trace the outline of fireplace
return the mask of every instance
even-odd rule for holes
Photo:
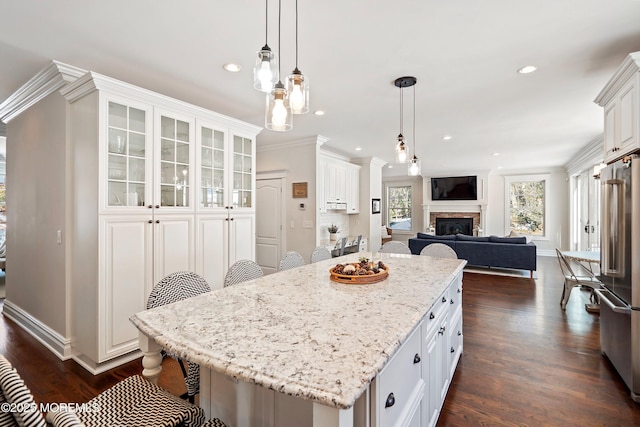
[[[435,231],[436,235],[453,235],[458,234],[473,235],[473,218],[436,218],[436,222]]]

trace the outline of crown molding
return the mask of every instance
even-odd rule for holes
[[[603,107],[608,104],[610,100],[614,97],[627,81],[633,77],[633,75],[640,71],[640,52],[633,52],[628,55],[605,86],[594,100],[595,103]]]
[[[4,101],[0,106],[0,120],[7,123],[32,106],[47,96],[55,92],[86,74],[85,70],[53,60],[43,69]]]
[[[592,169],[594,165],[601,163],[604,157],[604,144],[603,135],[601,135],[594,139],[585,146],[586,147],[581,148],[571,160],[565,164],[565,168],[569,176],[579,174],[586,169]]]
[[[372,157],[365,157],[355,158],[351,160],[352,163],[362,165],[369,165],[381,167],[384,167],[388,162],[380,158],[374,156]]]
[[[261,152],[293,148],[298,148],[305,145],[316,145],[320,147],[330,139],[319,135],[302,139],[273,144],[257,146],[256,152]]]

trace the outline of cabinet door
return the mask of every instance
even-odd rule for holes
[[[246,259],[255,260],[255,219],[253,214],[242,215],[232,212],[230,216],[229,223],[229,265],[241,259]]]
[[[229,166],[227,141],[225,131],[221,129],[217,129],[211,125],[198,125],[197,137],[199,144],[199,155],[196,162],[199,168],[199,173],[197,185],[198,209],[201,211],[212,211],[225,209],[229,205],[228,196],[229,181],[228,174]]]
[[[160,209],[176,212],[193,210],[193,173],[192,166],[194,162],[194,124],[192,118],[166,112],[159,111],[156,115],[156,147],[154,159],[155,166],[154,181],[155,187],[154,194],[155,200],[153,205],[159,205]]]
[[[449,378],[447,350],[448,335],[447,326],[447,315],[440,322],[438,327],[434,329],[429,328],[430,332],[426,337],[423,363],[423,378],[427,387],[426,399],[424,404],[426,409],[426,415],[425,420],[428,421],[427,425],[432,426],[436,424],[442,403],[446,394]]]
[[[231,152],[231,158],[232,184],[230,204],[234,209],[253,209],[254,205],[253,201],[255,192],[255,170],[254,141],[250,138],[235,134],[232,135]]]
[[[619,145],[624,154],[631,152],[638,146],[637,129],[637,123],[639,119],[637,108],[637,89],[631,80],[621,91],[619,101],[619,112],[618,116],[619,120]]]
[[[617,144],[616,137],[617,133],[616,128],[616,103],[615,100],[604,108],[604,138],[605,160],[612,160],[616,158]]]
[[[156,215],[153,225],[154,229],[154,284],[171,273],[178,271],[194,271],[194,251],[195,247],[194,240],[194,217],[191,215],[182,216],[176,215]]]
[[[151,107],[116,98],[107,98],[106,103],[106,143],[104,149],[106,164],[106,186],[103,199],[106,206],[110,210],[135,207],[140,208],[151,202],[151,189],[148,183],[151,177],[150,152],[151,140],[150,136],[152,119]]]
[[[346,193],[347,205],[347,214],[354,214],[359,213],[359,167],[349,167],[346,172],[346,187],[347,195]]]
[[[104,330],[100,326],[99,353],[99,362],[127,353],[138,348],[138,331],[129,320],[131,315],[146,309],[146,300],[153,285],[152,268],[152,235],[153,227],[149,222],[148,216],[121,216],[100,220],[104,243],[102,261],[104,263],[103,274],[104,285],[98,289],[103,306],[104,314]]]
[[[200,216],[198,219],[198,252],[197,267],[196,271],[206,279],[212,289],[221,289],[223,286],[224,277],[230,265],[229,260],[228,237],[229,221],[226,212],[224,214],[213,216]]]

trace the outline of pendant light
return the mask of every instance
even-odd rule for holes
[[[403,98],[403,92],[404,78],[397,78],[394,84],[399,88],[400,92],[400,131],[398,135],[397,140],[395,147],[396,155],[396,159],[397,163],[407,163],[407,152],[406,145],[404,141],[403,130],[403,116],[404,118],[403,107],[404,103]]]
[[[266,106],[265,125],[267,129],[282,132],[292,130],[292,115],[290,109],[288,92],[280,80],[278,80],[270,94],[266,95]],[[278,19],[278,54],[280,54],[281,36],[280,38],[281,20],[281,0],[279,0]],[[278,75],[280,75],[280,68],[278,63]]]
[[[416,155],[416,145],[415,128],[416,124],[415,113],[416,108],[415,105],[415,82],[418,81],[414,81],[413,90],[413,150],[414,154],[408,167],[408,172],[409,176],[417,176],[421,175],[421,165],[420,161]]]
[[[298,1],[296,0],[296,15],[295,58],[295,68],[287,80],[287,87],[290,98],[290,106],[292,114],[306,114],[309,110],[309,84],[308,80],[301,72],[298,68]]]
[[[273,53],[267,43],[268,29],[268,0],[265,0],[265,44],[260,51],[258,51],[256,62],[254,68],[254,88],[263,92],[270,93],[274,86],[274,83],[279,80],[279,71],[277,58],[274,52]]]

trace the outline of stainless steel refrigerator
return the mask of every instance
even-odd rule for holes
[[[630,155],[604,168],[600,176],[602,193],[601,240],[601,252],[600,279],[604,287],[596,291],[600,299],[600,335],[601,351],[612,363],[630,390],[632,399],[636,402],[640,401],[640,155]]]

